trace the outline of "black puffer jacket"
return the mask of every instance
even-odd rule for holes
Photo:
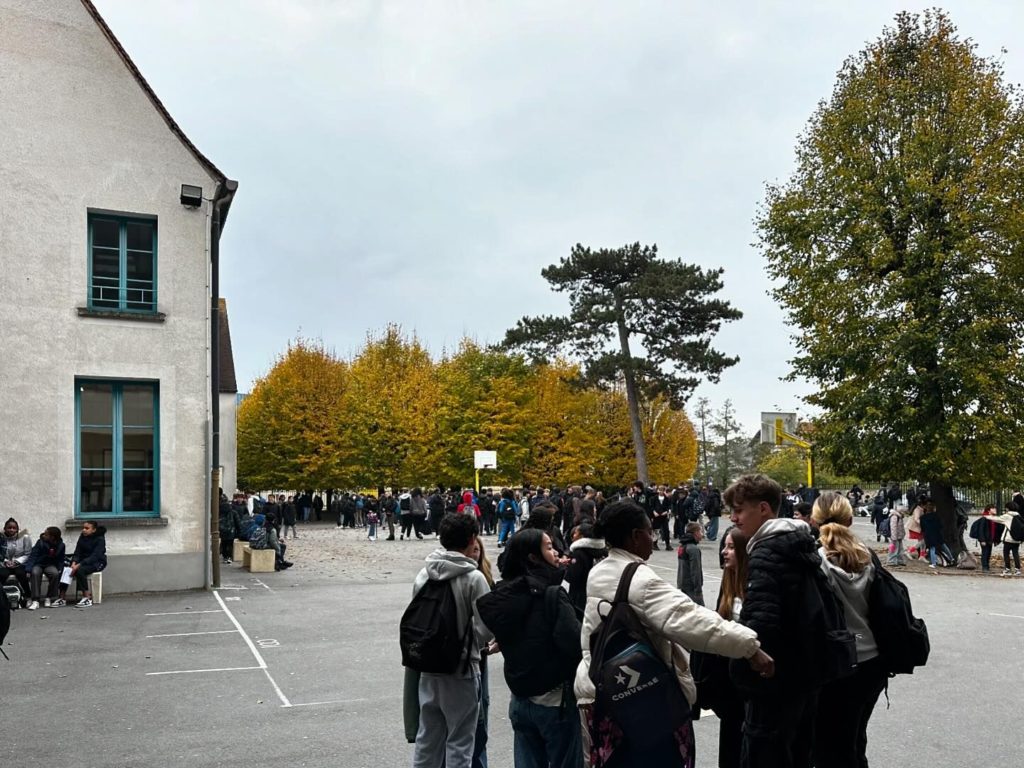
[[[730,666],[731,675],[736,685],[754,695],[776,696],[802,688],[800,668],[804,661],[801,657],[799,640],[805,629],[800,612],[802,591],[821,567],[816,543],[807,524],[799,520],[779,518],[765,522],[748,543],[749,575],[746,595],[743,602],[740,622],[756,631],[762,649],[775,660],[776,675],[767,681],[752,672],[748,664],[733,662]]]
[[[565,591],[555,581],[561,582],[561,574],[553,569],[551,574],[534,573],[498,583],[494,590],[477,601],[477,607],[481,620],[492,631],[504,657],[504,676],[511,692],[520,697],[539,696],[573,680],[582,656],[580,638],[581,624]]]
[[[106,527],[99,525],[93,534],[88,536],[80,535],[74,551],[73,562],[91,568],[95,571],[103,570],[107,564],[105,540]]]
[[[566,570],[565,579],[569,586],[569,599],[577,610],[577,615],[582,619],[586,603],[586,589],[587,579],[594,564],[607,556],[608,550],[604,539],[582,538],[570,544],[570,555],[572,561]]]

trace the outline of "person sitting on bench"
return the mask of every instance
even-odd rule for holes
[[[27,604],[30,588],[25,565],[32,548],[31,540],[26,532],[22,532],[18,523],[14,518],[10,518],[5,522],[3,536],[0,540],[0,587],[4,584],[10,576],[14,576],[18,583],[22,595],[19,602],[22,607]]]
[[[65,546],[59,528],[51,526],[46,528],[32,549],[24,567],[31,580],[31,600],[27,606],[28,610],[37,610],[41,599],[42,576],[47,575],[48,589],[43,603],[44,607],[50,607],[52,601],[58,597],[60,578],[65,563]]]
[[[107,564],[105,541],[106,528],[94,521],[90,520],[83,523],[82,532],[77,542],[72,559],[71,571],[76,581],[77,590],[82,596],[75,607],[87,608],[93,605],[89,576],[104,569]],[[65,606],[67,586],[62,583],[58,600],[52,604],[56,607]]]

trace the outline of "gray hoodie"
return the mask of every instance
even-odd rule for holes
[[[844,605],[847,629],[855,635],[858,664],[879,656],[877,643],[868,623],[869,606],[868,599],[871,584],[875,576],[875,566],[869,563],[860,573],[849,573],[837,564],[828,559],[826,551],[823,547],[817,550],[822,560],[822,568]]]
[[[476,640],[470,647],[470,658],[473,664],[470,673],[478,669],[480,658],[480,647],[484,646],[494,636],[481,620],[476,609],[476,600],[491,590],[483,574],[478,569],[476,561],[461,553],[440,548],[428,554],[425,566],[416,577],[413,587],[414,596],[428,580],[438,581],[452,580],[452,587],[456,595],[459,626],[466,626],[471,615]]]

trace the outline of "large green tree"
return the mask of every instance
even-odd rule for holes
[[[843,64],[831,98],[821,103],[797,145],[797,168],[786,184],[770,187],[757,225],[777,297],[797,330],[793,375],[813,382],[818,390],[806,399],[822,411],[815,427],[815,441],[837,471],[867,477],[919,477],[928,481],[942,517],[947,543],[956,548],[953,486],[1001,487],[1024,474],[1024,458],[1016,438],[1024,421],[1022,334],[1024,328],[1024,112],[1019,90],[1005,83],[999,61],[980,56],[971,40],[962,39],[946,14],[936,10],[922,15],[900,14],[875,42]]]
[[[548,359],[565,353],[582,362],[585,379],[592,384],[625,387],[638,478],[649,481],[647,455],[640,404],[663,394],[674,407],[680,407],[702,380],[717,381],[721,372],[738,361],[712,348],[711,341],[723,322],[740,318],[742,314],[726,301],[712,297],[722,288],[722,269],[706,269],[677,260],[659,259],[656,245],[644,246],[637,243],[620,248],[593,250],[576,244],[569,256],[541,271],[555,291],[568,293],[571,309],[567,316],[525,317],[505,335],[505,348],[524,350],[535,358]]]

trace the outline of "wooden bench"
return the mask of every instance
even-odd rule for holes
[[[253,573],[260,572],[271,572],[275,571],[275,565],[276,553],[274,549],[264,549],[252,550],[250,546],[246,544],[243,550],[243,567]]]

